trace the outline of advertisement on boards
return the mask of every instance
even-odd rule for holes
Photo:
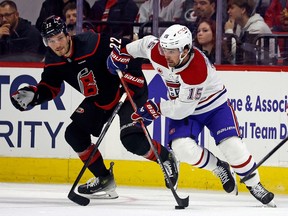
[[[53,100],[23,112],[15,109],[10,100],[10,95],[20,87],[27,85],[34,85],[40,80],[42,68],[6,68],[2,67],[0,75],[0,151],[1,156],[13,157],[68,158],[77,156],[66,142],[64,138],[65,129],[70,122],[70,116],[81,102],[84,97],[65,83],[63,85],[60,94]],[[274,147],[283,139],[288,135],[288,119],[285,111],[288,99],[288,87],[284,80],[288,80],[288,73],[284,72],[266,72],[252,71],[247,72],[239,71],[217,71],[228,91],[228,95],[236,113],[244,141],[254,156],[256,160],[260,160]],[[121,144],[119,138],[119,122],[117,116],[113,122],[100,146],[100,149],[106,159],[121,159],[142,160],[142,158],[127,152]],[[144,70],[149,86],[149,98],[153,99],[157,102],[167,99],[165,86],[160,76],[156,74],[153,70]],[[153,138],[161,142],[163,145],[167,145],[167,140],[166,136],[167,128],[165,117],[161,117],[155,121],[148,128]],[[284,145],[281,149],[274,154],[265,165],[288,167],[288,145]],[[207,129],[201,133],[199,144],[208,148],[217,155],[221,155]],[[97,138],[93,137],[91,141],[95,142]]]

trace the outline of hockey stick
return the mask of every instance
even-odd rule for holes
[[[74,191],[76,187],[84,173],[89,164],[93,157],[96,153],[100,144],[103,139],[113,120],[116,115],[120,109],[125,100],[127,96],[127,95],[125,92],[120,99],[111,116],[108,120],[106,124],[98,138],[97,142],[95,144],[94,148],[89,157],[83,166],[74,183],[68,195],[68,198],[72,201],[82,206],[86,206],[90,203],[90,199],[86,197],[82,196],[78,194]]]
[[[283,145],[288,141],[288,136],[284,139],[269,152],[260,162],[253,167],[245,177],[240,180],[241,183],[243,183],[248,180],[255,176],[255,173],[252,173],[261,165],[270,157]]]
[[[189,196],[183,199],[178,196],[169,177],[167,172],[159,155],[156,148],[154,146],[152,142],[152,139],[143,121],[140,121],[141,126],[146,137],[154,154],[156,157],[158,164],[159,164],[162,171],[164,173],[165,179],[168,183],[171,190],[176,201],[178,205],[179,206],[175,206],[175,209],[183,209],[188,206],[189,202]],[[123,80],[123,75],[121,71],[119,70],[117,70],[118,75],[120,79],[121,83],[124,88],[128,98],[132,106],[134,111],[137,111],[137,107],[132,98],[126,83],[124,79]]]

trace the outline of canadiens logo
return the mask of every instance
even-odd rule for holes
[[[147,47],[148,49],[152,49],[156,44],[156,43],[157,42],[153,41],[149,43]]]
[[[84,109],[82,107],[78,107],[76,110],[76,112],[82,114],[80,113],[84,113]]]
[[[163,72],[161,68],[157,68],[158,73],[163,74]]]

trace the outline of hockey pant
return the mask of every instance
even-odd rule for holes
[[[174,151],[174,152],[181,162],[185,162],[191,165],[199,168],[208,170],[213,171],[217,166],[217,158],[207,149],[200,146],[191,138],[187,137],[188,138],[179,138],[173,141],[171,147]],[[227,161],[236,173],[242,178],[256,165],[244,142],[238,137],[230,137],[220,143],[218,146]],[[257,184],[260,180],[259,176],[258,171],[255,171],[256,175],[244,183],[248,186],[252,186]]]

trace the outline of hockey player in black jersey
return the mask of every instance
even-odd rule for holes
[[[68,35],[64,21],[59,17],[55,16],[51,16],[43,22],[41,33],[44,43],[48,48],[45,58],[45,64],[41,80],[36,86],[28,86],[20,89],[11,96],[12,102],[16,108],[22,111],[34,106],[53,99],[60,91],[61,84],[65,81],[86,97],[71,116],[72,121],[67,127],[65,133],[65,139],[84,163],[87,160],[94,146],[91,142],[91,135],[98,137],[104,125],[111,115],[121,96],[124,91],[120,86],[120,82],[119,78],[108,71],[106,65],[106,59],[110,54],[113,46],[121,47],[124,39],[118,39],[90,31],[72,37]],[[129,101],[125,101],[118,113],[120,120],[120,138],[123,145],[126,149],[132,153],[143,157],[149,160],[156,161],[156,158],[141,128],[134,126],[130,116],[134,111]],[[90,194],[96,196],[101,192],[107,198],[117,198],[118,196],[115,190],[116,186],[111,165],[110,170],[106,168],[99,149],[87,168],[96,176],[91,179],[85,184],[78,187],[78,192],[84,194]],[[147,99],[148,95],[148,91],[147,84],[141,69],[141,60],[132,60],[129,63],[125,76],[134,100],[138,107],[143,106]],[[154,146],[156,147],[174,187],[177,187],[178,173],[178,165],[173,154],[156,141],[153,141]],[[128,72],[133,72],[133,78]]]

